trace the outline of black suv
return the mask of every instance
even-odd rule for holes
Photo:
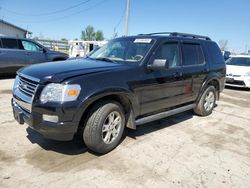
[[[116,147],[120,141],[125,127],[135,129],[139,125],[166,117],[174,114],[193,109],[195,113],[201,116],[206,116],[212,113],[215,103],[224,87],[226,69],[224,60],[217,44],[208,37],[181,33],[166,33],[141,34],[136,36],[123,37],[112,40],[92,54],[83,59],[70,60],[63,62],[46,63],[30,66],[18,71],[13,90],[12,105],[15,119],[21,124],[26,123],[32,128],[47,138],[58,140],[71,140],[77,134],[83,135],[83,140],[88,148],[99,153],[107,153]]]
[[[69,56],[66,54],[50,50],[33,40],[29,39],[13,38],[0,36],[0,74],[12,74],[22,67],[33,64],[52,61],[66,60]]]

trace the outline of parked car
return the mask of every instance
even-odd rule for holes
[[[45,62],[54,61],[66,60],[68,57],[68,55],[63,53],[53,51],[30,39],[25,39],[6,37],[0,36],[0,74],[12,74],[16,72],[19,68],[29,65],[34,64]]]
[[[154,33],[118,38],[113,40],[86,58],[74,60],[68,60],[62,63],[47,63],[29,66],[18,71],[13,90],[12,105],[15,119],[21,124],[27,123],[32,128],[47,138],[57,140],[71,140],[76,135],[82,135],[87,148],[99,153],[107,153],[116,147],[120,142],[125,127],[135,129],[139,125],[185,111],[193,109],[195,113],[201,116],[206,116],[211,114],[221,91],[224,87],[226,68],[219,46],[208,37],[196,35],[177,33]]]
[[[229,86],[246,88],[250,88],[250,55],[233,55],[235,56],[231,56],[226,62],[227,71],[226,72],[226,85]]]

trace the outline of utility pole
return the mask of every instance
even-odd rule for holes
[[[130,0],[127,0],[126,13],[125,28],[125,36],[129,35],[128,34],[128,30],[129,20],[130,6]]]

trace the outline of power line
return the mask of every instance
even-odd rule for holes
[[[70,10],[80,6],[89,2],[90,1],[92,0],[87,0],[85,1],[84,1],[75,5],[62,9],[50,12],[39,14],[27,14],[14,11],[8,9],[3,7],[0,7],[0,9],[2,9],[10,13],[23,16],[43,16],[56,14]]]
[[[79,11],[75,12],[71,14],[60,17],[53,19],[45,20],[29,21],[22,20],[9,18],[8,19],[15,21],[26,23],[41,23],[52,22],[60,20],[71,17],[78,14],[83,13],[85,11],[87,11],[99,6],[100,5],[104,3],[104,2],[108,0],[104,0],[102,1],[101,1],[97,3],[92,6],[85,9],[83,9]]]
[[[117,24],[115,25],[114,30],[116,30],[118,28],[122,21],[125,15],[126,9],[126,5],[125,3],[124,9],[120,18]]]

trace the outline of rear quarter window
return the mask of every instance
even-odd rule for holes
[[[182,51],[183,63],[182,61],[183,66],[196,65],[204,64],[205,62],[204,56],[201,48],[200,44],[188,43],[183,43],[182,47]]]
[[[209,54],[208,54],[210,58],[211,56],[212,62],[212,63],[216,63],[216,64],[220,63],[224,63],[224,59],[222,55],[222,53],[220,49],[216,43],[212,42],[213,43],[207,43],[207,46]]]
[[[16,39],[12,39],[2,38],[2,48],[11,49],[19,49],[19,47],[18,43]]]

